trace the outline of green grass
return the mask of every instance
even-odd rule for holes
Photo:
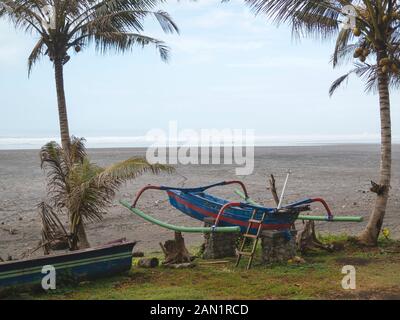
[[[400,261],[400,242],[382,239],[378,248],[360,248],[356,246],[345,236],[323,236],[324,242],[340,242],[345,246],[341,251],[330,253],[323,251],[313,251],[304,256],[306,263],[302,264],[285,264],[265,266],[261,265],[260,260],[256,259],[253,268],[247,272],[244,267],[246,260],[238,268],[234,268],[234,259],[229,259],[227,264],[207,265],[204,260],[198,259],[198,265],[191,269],[169,269],[162,267],[151,269],[142,269],[135,267],[128,273],[124,275],[90,282],[83,282],[76,286],[63,286],[59,285],[57,290],[47,293],[35,293],[14,294],[13,298],[54,299],[195,299],[275,299],[370,298],[400,298],[400,275],[398,268]],[[350,291],[343,290],[341,286],[341,279],[345,276],[341,272],[342,267],[347,264],[355,265],[357,273],[357,289]],[[152,253],[147,255],[161,257],[161,253]],[[198,249],[193,248],[193,253]]]

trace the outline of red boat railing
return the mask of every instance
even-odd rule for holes
[[[320,198],[315,198],[311,199],[311,202],[317,202],[321,203],[324,207],[327,213],[327,216],[328,220],[333,220],[333,215],[328,205],[324,199]]]
[[[218,225],[220,218],[223,214],[225,210],[231,207],[239,207],[243,204],[239,202],[230,202],[221,207],[221,209],[219,211],[214,224],[214,227],[218,226]]]
[[[249,196],[247,190],[245,186],[242,182],[237,180],[232,180],[234,181],[225,181],[218,183],[202,187],[194,188],[181,188],[162,186],[158,186],[148,185],[144,187],[138,192],[132,205],[132,207],[136,207],[138,201],[141,196],[145,191],[150,190],[158,190],[162,191],[175,190],[187,192],[201,192],[216,186],[222,186],[236,184],[240,185],[243,191],[246,198],[246,199],[250,197]]]

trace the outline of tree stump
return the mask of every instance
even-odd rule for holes
[[[297,243],[298,250],[302,253],[306,252],[308,250],[312,249],[317,248],[329,251],[333,250],[332,246],[326,245],[325,245],[319,241],[316,235],[315,230],[315,225],[314,221],[306,221],[304,229],[300,232],[298,233],[296,241]]]
[[[189,263],[193,260],[190,254],[185,246],[184,239],[180,232],[175,232],[175,239],[166,241],[162,246],[165,256],[165,260],[163,264],[167,265],[170,264],[176,264]]]
[[[144,268],[154,268],[158,267],[159,263],[159,260],[156,258],[143,258],[138,260],[138,266]]]

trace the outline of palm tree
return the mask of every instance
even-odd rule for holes
[[[28,32],[36,34],[39,38],[28,59],[29,74],[33,66],[42,56],[47,55],[53,64],[54,68],[62,146],[65,150],[69,150],[70,144],[70,137],[67,113],[67,109],[64,86],[64,65],[70,60],[69,51],[73,50],[79,52],[93,43],[97,51],[103,54],[110,51],[125,52],[137,46],[143,47],[150,44],[155,45],[164,61],[168,60],[169,48],[161,41],[142,34],[144,30],[143,21],[147,16],[154,16],[163,30],[168,33],[178,32],[178,28],[167,13],[162,11],[154,11],[155,7],[165,0],[0,0],[0,16],[8,16],[17,28],[21,28]]]
[[[83,139],[72,137],[68,155],[63,148],[55,142],[50,142],[43,146],[40,153],[42,168],[46,170],[48,181],[48,202],[39,204],[42,220],[49,221],[43,225],[45,231],[49,229],[56,233],[59,229],[66,230],[60,221],[60,216],[67,215],[69,223],[70,245],[71,249],[90,247],[83,225],[85,221],[95,222],[101,220],[106,208],[111,204],[117,190],[123,183],[136,177],[146,172],[156,174],[162,171],[171,172],[172,168],[161,164],[151,165],[143,158],[132,158],[103,168],[90,161],[87,155]]]
[[[391,125],[390,96],[389,89],[391,85],[397,86],[399,82],[399,70],[400,62],[399,57],[400,35],[398,29],[400,22],[400,7],[395,0],[251,0],[244,0],[258,13],[264,13],[278,22],[286,22],[290,23],[296,35],[309,34],[323,38],[336,36],[336,45],[333,57],[333,65],[337,66],[341,62],[354,58],[359,60],[351,71],[334,82],[330,90],[330,94],[347,79],[350,74],[355,74],[366,80],[366,89],[375,89],[379,95],[379,100],[381,131],[381,158],[379,183],[372,182],[371,190],[377,194],[376,201],[367,226],[359,236],[360,242],[369,245],[376,245],[383,221],[388,201],[391,177]],[[351,6],[355,12],[355,25],[351,28],[341,28],[344,17],[342,12],[345,5]]]

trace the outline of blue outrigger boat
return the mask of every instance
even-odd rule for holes
[[[56,283],[63,280],[78,281],[112,275],[130,270],[132,263],[132,250],[137,242],[126,242],[122,240],[99,247],[70,252],[62,254],[52,255],[36,258],[0,263],[0,289],[7,287],[21,286],[22,285],[29,286],[41,284],[42,279],[45,275],[42,272],[44,266],[54,266],[56,273]]]
[[[156,186],[148,185],[139,191],[132,205],[128,205],[125,201],[120,202],[133,212],[145,219],[149,217],[136,208],[138,202],[142,194],[148,190],[157,190],[166,191],[171,205],[185,214],[197,220],[203,221],[207,218],[213,218],[215,222],[214,228],[222,227],[239,227],[242,234],[245,233],[253,213],[255,213],[254,219],[260,220],[265,212],[265,217],[262,224],[262,230],[289,230],[296,219],[335,222],[339,221],[358,222],[362,221],[362,217],[337,217],[333,215],[326,202],[321,198],[309,198],[295,202],[279,208],[272,208],[264,207],[254,202],[249,196],[245,185],[239,181],[226,181],[202,187],[192,188],[179,188],[163,186]],[[244,192],[239,191],[235,192],[240,195],[244,202],[233,202],[213,196],[205,191],[213,187],[231,185],[233,184],[239,185]],[[311,210],[310,205],[313,203],[321,203],[327,212],[327,216],[317,216],[299,215],[302,212]],[[256,234],[257,230],[257,226],[250,227],[250,233]]]

